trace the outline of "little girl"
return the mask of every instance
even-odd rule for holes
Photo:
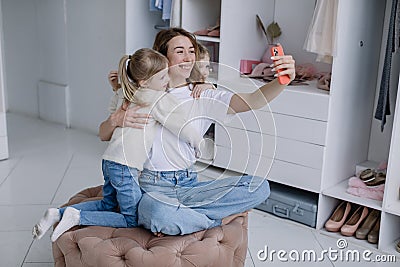
[[[155,133],[160,124],[189,143],[198,151],[202,138],[200,134],[191,127],[186,126],[185,112],[176,99],[170,94],[166,92],[169,80],[168,71],[168,62],[165,56],[151,49],[140,49],[130,56],[123,56],[120,61],[118,74],[120,74],[121,88],[117,94],[122,92],[125,99],[133,105],[145,106],[139,112],[150,113],[152,117],[143,129],[124,127],[115,129],[107,148],[103,155],[102,168],[104,178],[103,193],[103,200],[89,201],[62,208],[49,208],[41,219],[33,228],[33,234],[34,238],[40,239],[54,223],[59,222],[51,237],[52,242],[57,240],[59,236],[72,227],[78,225],[94,225],[114,227],[137,227],[137,206],[142,196],[142,192],[137,182],[138,174],[141,170],[151,148]],[[113,98],[110,105],[111,110],[113,110],[117,99]],[[120,212],[116,212],[118,207]]]
[[[197,41],[198,51],[198,62],[197,60],[187,81],[192,91],[191,95],[195,97],[195,98],[199,98],[201,93],[206,89],[215,89],[215,86],[209,84],[206,80],[210,73],[210,55],[208,50],[205,46],[198,42]]]

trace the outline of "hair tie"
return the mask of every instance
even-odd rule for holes
[[[129,55],[128,58],[130,61],[132,59],[132,55]]]

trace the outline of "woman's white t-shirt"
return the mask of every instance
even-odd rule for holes
[[[170,91],[178,100],[187,112],[187,118],[191,126],[198,130],[201,135],[204,135],[212,123],[221,124],[228,118],[227,113],[233,92],[214,90],[211,89],[203,91],[199,99],[194,99],[190,94],[189,86],[183,86],[185,87],[175,88]],[[173,171],[186,169],[191,167],[196,161],[194,148],[164,127],[161,127],[156,133],[150,154],[148,160],[144,163],[144,168],[155,171]]]

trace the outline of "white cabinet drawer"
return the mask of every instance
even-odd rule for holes
[[[288,86],[273,100],[269,104],[269,106],[265,106],[262,110],[276,113],[289,115],[323,121],[327,121],[328,117],[329,103],[329,93],[325,91],[316,88],[316,81],[310,81],[308,86]],[[228,90],[237,93],[247,93],[254,92],[260,86],[264,84],[255,80],[249,80],[243,79],[232,79],[233,81],[220,80],[218,84],[219,88],[223,90]]]
[[[270,103],[270,108],[272,112],[290,115],[324,121],[326,122],[328,118],[329,100],[329,95],[309,93],[300,92],[296,90],[288,89],[284,91]]]
[[[215,144],[218,146],[225,147],[243,155],[247,155],[251,154],[256,155],[260,155],[267,158],[272,158],[316,169],[322,169],[323,159],[325,149],[323,146],[297,141],[249,131],[228,127],[223,127],[219,125],[216,125],[215,136]]]
[[[235,114],[232,118],[226,125],[227,126],[240,129],[272,135],[276,135],[280,137],[311,143],[321,145],[325,145],[326,129],[327,122],[298,117],[256,110],[257,111],[251,111]]]
[[[225,147],[216,146],[216,156],[214,161],[214,165],[223,168],[246,174],[255,175],[262,177],[266,177],[270,180],[311,191],[316,192],[320,192],[321,178],[321,170],[319,170],[291,163],[275,159],[274,161],[270,158],[252,154],[241,153],[241,149],[234,148],[233,150]]]

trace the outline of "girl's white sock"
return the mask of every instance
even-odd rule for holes
[[[60,222],[54,230],[52,235],[51,238],[52,242],[54,242],[65,232],[74,226],[79,225],[80,219],[80,211],[72,207],[67,207],[64,212],[62,218]]]
[[[60,221],[60,216],[59,209],[57,208],[48,208],[44,215],[37,224],[33,227],[32,232],[34,240],[35,239],[41,239],[51,226],[55,223]]]

